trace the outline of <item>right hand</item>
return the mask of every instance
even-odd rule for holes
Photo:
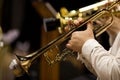
[[[108,34],[111,35],[117,35],[118,33],[119,31],[120,33],[120,25],[119,27],[120,23],[120,19],[117,17],[113,16],[113,23],[107,30]],[[108,24],[110,22],[111,18],[107,18],[109,17],[105,18],[101,18],[98,20],[96,22],[101,25],[106,24]]]
[[[120,31],[120,19],[118,17],[114,16],[113,17],[113,21],[112,25],[105,31],[108,33],[109,37],[109,41],[110,45],[112,45],[117,35]],[[108,18],[102,18],[95,22],[97,22],[97,23],[102,25],[103,24],[108,24],[106,23],[110,22],[110,18],[106,17]]]
[[[80,25],[83,21],[83,19],[82,18],[78,18],[78,19],[71,21],[72,20],[68,21],[67,25],[68,24],[69,25],[65,26],[64,30],[67,32],[72,29],[72,28]],[[74,23],[75,26],[73,26]]]
[[[108,34],[113,35],[114,33],[115,37],[120,31],[120,19],[119,18],[114,16],[113,18],[113,22],[112,26],[110,26],[107,30]]]

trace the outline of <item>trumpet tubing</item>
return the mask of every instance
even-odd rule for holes
[[[75,31],[80,30],[85,27],[83,26],[86,25],[89,21],[93,21],[107,13],[108,14],[112,17],[111,18],[110,23],[103,25],[105,26],[96,27],[94,28],[95,36],[97,37],[101,34],[111,25],[112,25],[113,19],[113,14],[111,13],[111,9],[112,9],[117,5],[120,3],[120,1],[119,0],[114,2],[112,3],[114,4],[112,4],[108,7],[101,10],[99,10],[93,14],[82,23],[78,26],[77,27],[73,27],[70,31],[64,33],[49,43],[45,46],[41,48],[35,52],[30,54],[26,56],[18,56],[17,54],[15,60],[14,58],[10,65],[10,69],[12,69],[16,76],[20,76],[24,74],[22,73],[28,73],[28,71],[33,62],[42,55],[44,55],[44,58],[45,56],[47,62],[51,65],[62,60],[68,55],[70,55],[74,53],[75,52],[65,47],[66,44],[70,38],[71,34]],[[53,59],[51,56],[52,54],[56,54],[56,57],[55,55]]]
[[[62,33],[64,32],[64,26],[67,25],[67,24],[69,20],[73,20],[73,21],[77,19],[79,17],[83,19],[84,20],[88,18],[93,14],[99,10],[103,9],[107,7],[108,9],[108,6],[117,1],[113,0],[103,0],[100,2],[98,2],[88,6],[83,7],[77,10],[73,10],[69,11],[64,7],[61,8],[60,13],[59,12],[56,16],[56,18],[60,19],[61,24],[59,28],[59,32]],[[111,11],[113,14],[119,17],[120,17],[120,8],[119,4],[117,5],[115,6],[117,7],[112,8]],[[108,14],[103,15],[105,16]]]

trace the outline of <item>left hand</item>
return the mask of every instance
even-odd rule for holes
[[[93,39],[94,37],[93,31],[92,28],[93,30],[93,25],[90,23],[87,24],[87,29],[83,31],[77,31],[73,32],[71,38],[68,43],[67,45],[66,43],[66,47],[73,50],[73,51],[80,52],[81,52],[81,49],[84,43],[89,39]]]

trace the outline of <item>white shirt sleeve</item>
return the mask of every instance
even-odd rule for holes
[[[120,80],[120,34],[119,34],[114,42],[113,46],[112,46],[110,51],[105,50],[95,39],[90,39],[84,43],[83,47],[82,48],[82,56],[84,64],[85,62],[86,67],[87,65],[92,67],[89,67],[89,69],[93,69],[97,75],[98,79],[99,80]]]

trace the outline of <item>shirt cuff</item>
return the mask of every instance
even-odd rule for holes
[[[95,39],[90,39],[88,40],[87,40],[84,44],[82,48],[82,53],[83,57],[87,59],[88,60],[90,60],[90,56],[94,48],[98,47],[102,47],[101,46]]]

